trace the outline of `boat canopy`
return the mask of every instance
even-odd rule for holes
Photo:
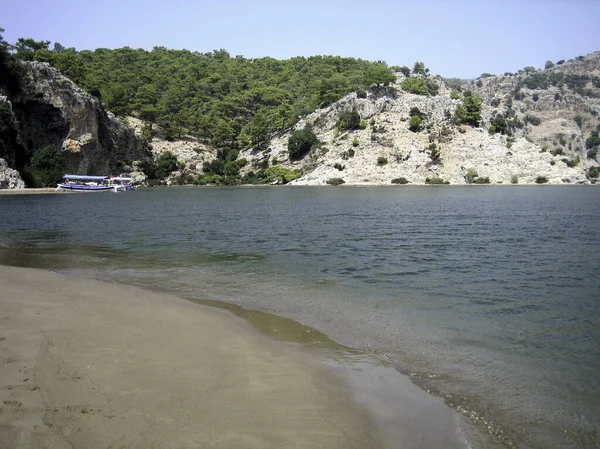
[[[77,180],[96,181],[100,181],[108,179],[108,176],[93,176],[81,175],[65,174],[62,179]]]
[[[121,181],[133,181],[133,178],[127,177],[111,177],[110,180]]]

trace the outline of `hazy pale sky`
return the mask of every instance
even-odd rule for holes
[[[250,58],[269,56],[283,60],[295,56],[336,55],[386,61],[390,65],[411,65],[422,60],[433,73],[449,77],[473,78],[484,72],[497,74],[517,70],[529,65],[542,68],[546,60],[568,59],[600,50],[600,0],[397,0],[220,0],[0,0],[0,27],[5,28],[4,39],[13,44],[20,36],[57,42],[64,46],[85,49],[130,47],[150,50],[155,46],[204,52],[225,48],[232,56],[241,55]]]

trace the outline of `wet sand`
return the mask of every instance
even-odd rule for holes
[[[291,345],[275,341],[260,334],[247,322],[226,311],[199,305],[176,297],[131,287],[69,277],[41,270],[0,266],[0,444],[2,448],[204,448],[378,448],[380,443],[366,413],[354,400],[348,385],[332,370]]]

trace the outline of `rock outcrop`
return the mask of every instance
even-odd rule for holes
[[[166,184],[172,184],[181,181],[191,180],[201,174],[204,162],[209,162],[215,159],[217,155],[216,149],[210,147],[191,136],[186,136],[176,140],[172,141],[165,139],[164,132],[158,125],[154,125],[153,137],[149,145],[154,159],[166,152],[170,152],[176,156],[178,161],[182,164],[183,169],[173,172],[169,177]],[[138,138],[142,138],[143,123],[140,119],[133,117],[126,117],[125,122],[135,133]]]
[[[0,159],[0,189],[21,189],[25,187],[25,184],[21,178],[17,170],[9,168],[7,163],[5,159]]]
[[[600,75],[600,52],[539,73],[556,73],[589,78],[584,90],[569,85],[568,81],[538,88],[528,77],[535,75],[530,73],[482,78],[462,87],[463,92],[469,90],[483,100],[480,127],[456,125],[453,116],[463,98],[451,99],[451,91],[439,78],[427,76],[439,85],[438,94],[433,96],[416,95],[405,92],[401,87],[404,76],[398,72],[398,82],[387,88],[372,88],[364,99],[352,93],[328,107],[314,112],[298,122],[294,128],[275,136],[261,147],[242,151],[239,156],[249,161],[242,173],[272,165],[302,170],[304,176],[291,182],[298,185],[320,185],[332,178],[340,178],[350,185],[390,184],[394,178],[404,178],[412,184],[424,184],[429,179],[438,178],[453,184],[464,184],[474,181],[467,173],[476,173],[479,179],[489,178],[490,184],[533,183],[542,179],[554,184],[588,184],[596,180],[589,176],[590,168],[599,166],[595,154],[586,148],[586,138],[600,125],[600,89],[591,79]],[[300,161],[290,161],[286,144],[292,132],[301,129],[310,125],[321,143]],[[362,129],[341,132],[335,127],[343,110],[356,110],[363,121]],[[499,114],[514,121],[510,134],[494,133],[492,127]],[[414,132],[409,129],[410,113],[416,107],[425,117],[421,131]]]
[[[97,98],[85,92],[58,71],[46,63],[34,62],[23,62],[21,68],[20,91],[9,94],[9,99],[19,127],[20,140],[24,148],[32,153],[46,146],[63,150],[65,171],[80,174],[112,174],[122,172],[124,167],[149,155],[146,143],[111,113],[104,110]]]

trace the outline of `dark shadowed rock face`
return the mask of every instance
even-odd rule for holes
[[[21,141],[24,147],[32,153],[45,146],[50,145],[63,151],[65,172],[81,174],[112,174],[122,171],[122,167],[146,156],[147,145],[119,120],[112,114],[104,110],[97,98],[89,95],[47,63],[33,62],[24,62],[22,66],[22,75],[20,91],[9,97],[15,115],[18,121]]]
[[[18,123],[12,109],[12,105],[6,96],[0,96],[0,159],[4,159],[8,167],[17,167],[19,164],[18,156],[22,154],[22,146],[19,138]]]

